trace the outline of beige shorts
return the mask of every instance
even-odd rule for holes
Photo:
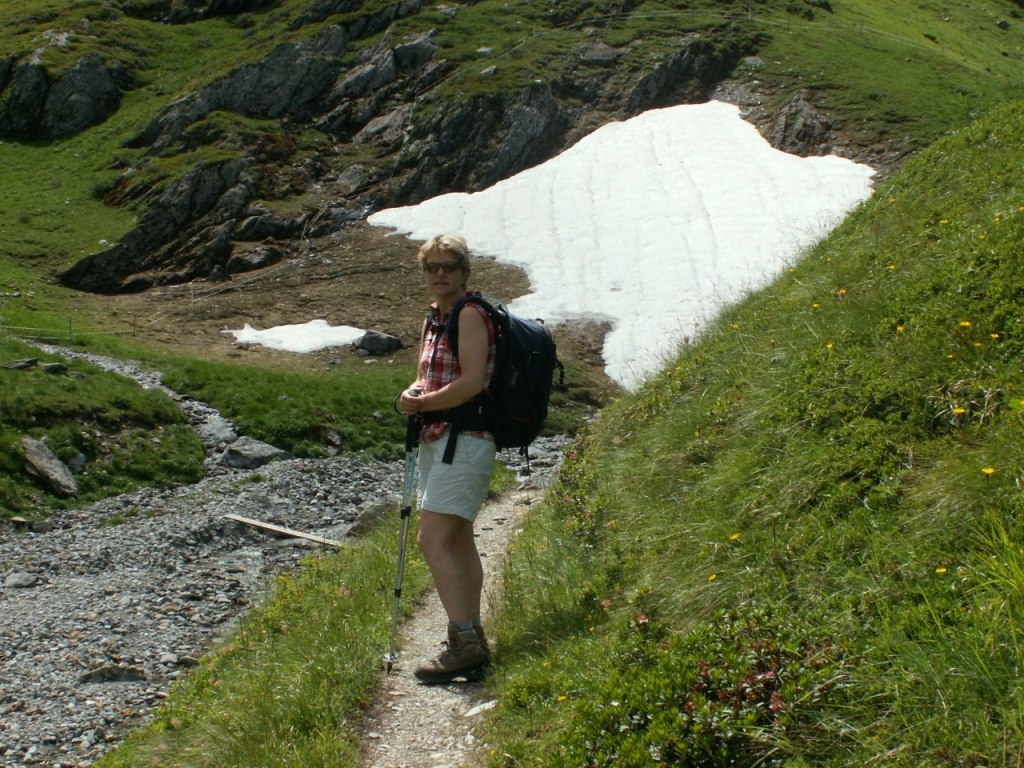
[[[494,441],[466,434],[459,434],[452,464],[443,464],[442,459],[451,431],[439,440],[421,443],[418,454],[419,475],[418,494],[418,509],[444,514],[452,514],[474,522],[488,491],[491,477],[496,460],[496,450]]]

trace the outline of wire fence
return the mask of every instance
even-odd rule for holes
[[[75,327],[72,319],[68,320],[66,328],[47,328],[13,325],[4,322],[0,316],[0,334],[8,334],[22,338],[44,341],[65,341],[70,345],[76,337],[81,338],[89,336],[136,335],[138,330],[137,321],[133,319],[131,329],[119,330],[102,329],[97,327]]]

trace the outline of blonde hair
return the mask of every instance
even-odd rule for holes
[[[461,269],[468,274],[471,270],[470,257],[470,250],[466,241],[462,236],[455,234],[442,234],[434,236],[424,243],[419,250],[417,259],[421,268],[428,256],[443,253],[454,257]]]

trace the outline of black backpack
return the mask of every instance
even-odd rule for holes
[[[555,369],[560,370],[560,383],[564,383],[564,367],[556,356],[556,345],[550,332],[541,321],[522,318],[510,312],[505,304],[498,299],[472,291],[460,298],[451,308],[443,332],[454,355],[458,358],[458,314],[467,302],[476,303],[487,311],[495,330],[496,352],[494,373],[489,386],[475,399],[454,409],[430,414],[433,420],[451,422],[454,430],[443,457],[444,463],[451,463],[455,448],[456,436],[461,429],[483,429],[493,434],[497,449],[518,448],[523,455],[527,455],[527,448],[539,434],[546,418]]]

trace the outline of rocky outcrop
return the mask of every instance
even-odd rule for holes
[[[244,172],[242,160],[230,160],[219,163],[195,167],[169,186],[149,207],[140,219],[138,226],[111,248],[83,259],[59,276],[62,283],[72,287],[100,293],[113,293],[143,289],[155,285],[186,281],[198,277],[206,277],[216,270],[223,270],[231,255],[230,237],[238,219],[245,215],[253,193],[252,182]]]
[[[108,67],[99,53],[85,57],[53,83],[45,67],[28,59],[16,62],[9,58],[0,68],[0,137],[17,139],[58,138],[74,134],[104,121],[117,111],[120,105],[122,90],[131,87],[131,77],[118,65]]]
[[[120,5],[122,12],[131,17],[144,19],[150,21],[169,24],[186,24],[213,17],[249,13],[277,5],[281,0],[210,0],[205,3],[173,3],[169,0],[159,3],[128,0]]]
[[[625,97],[623,107],[626,114],[631,116],[653,108],[665,107],[674,104],[704,101],[714,85],[732,70],[738,60],[747,52],[742,45],[718,46],[702,37],[692,37],[684,42],[680,49],[674,52],[639,79],[635,86]]]
[[[538,79],[517,91],[478,88],[437,99],[433,86],[468,65],[445,60],[432,30],[396,39],[389,27],[395,20],[420,13],[422,2],[410,0],[367,11],[361,0],[316,0],[291,23],[292,30],[344,13],[344,23],[325,27],[306,40],[281,44],[257,61],[245,65],[159,111],[126,145],[150,155],[134,162],[103,195],[108,204],[136,206],[143,211],[136,228],[107,250],[87,257],[60,276],[65,285],[94,292],[122,292],[199,279],[230,279],[231,275],[276,263],[294,251],[287,241],[330,234],[384,206],[413,204],[441,193],[480,190],[546,160],[600,125],[656,107],[706,100],[714,85],[754,48],[755,35],[742,32],[681,38],[676,49],[644,72],[620,71],[632,57],[602,41],[597,30],[575,49],[575,63],[551,81]],[[196,167],[165,187],[147,168],[152,156],[171,156],[214,143],[229,147],[233,140],[240,156],[234,161]],[[296,124],[325,134],[334,145],[347,144],[360,159],[351,173],[331,161],[331,149],[297,162]],[[250,201],[286,199],[316,187],[333,193],[318,213],[283,213]],[[236,134],[228,114],[278,122],[281,130],[260,136]],[[481,70],[499,78],[505,63],[491,56],[481,61]],[[203,5],[202,12],[254,6],[226,1]],[[371,35],[381,36],[351,56],[354,44]],[[616,13],[630,13],[629,2],[618,4]],[[236,248],[237,243],[259,243],[261,247]],[[443,11],[458,14],[461,5]]]
[[[831,125],[827,118],[821,115],[808,100],[808,90],[802,89],[795,93],[779,112],[767,137],[772,146],[779,150],[804,157],[826,155],[832,151]]]
[[[196,93],[172,103],[152,120],[140,133],[126,142],[129,147],[152,147],[154,151],[167,151],[181,138],[188,127],[215,111],[235,112],[246,116],[272,119],[287,116],[300,120],[309,119],[315,106],[319,104],[333,86],[341,71],[340,57],[345,53],[350,37],[345,29],[335,26],[302,43],[280,45],[260,61],[239,68],[236,72]]]

